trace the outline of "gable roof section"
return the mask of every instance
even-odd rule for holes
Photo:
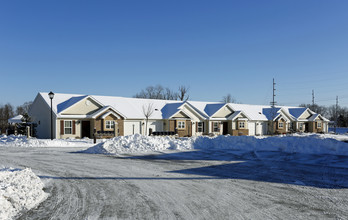
[[[320,118],[324,121],[328,121],[326,122],[330,121],[321,115],[317,113],[316,113],[314,114],[309,118],[308,117],[308,121],[314,121],[318,118]]]
[[[72,97],[71,98],[63,102],[58,104],[57,107],[57,112],[60,113],[65,110],[82,100],[88,96],[86,95],[82,96]]]
[[[179,103],[169,103],[164,106],[161,110],[162,116],[163,118],[167,119],[171,117],[180,111],[180,107],[184,104],[181,102],[177,102]]]
[[[223,105],[210,116],[210,117],[214,117],[214,115],[216,115],[220,110],[226,106],[227,107],[231,109],[233,113],[234,111],[234,110],[232,106],[227,103],[226,103]]]
[[[170,103],[166,104],[161,110],[163,119],[164,118],[167,119],[171,118],[175,115],[180,112],[182,112],[186,115],[188,115],[185,111],[185,106],[193,111],[200,117],[205,120],[206,116],[202,115],[202,113],[196,108],[191,104],[188,102],[180,102],[178,103]],[[188,117],[192,118],[189,116],[188,116]]]
[[[204,109],[204,112],[210,117],[211,117],[219,110],[224,106],[227,104],[224,103],[218,103],[214,104],[207,104]]]
[[[246,114],[242,111],[235,111],[232,115],[228,117],[228,120],[232,120],[232,121],[236,119],[239,115],[243,114],[248,120],[251,120],[251,118]]]
[[[300,116],[308,109],[304,107],[299,107],[301,108],[288,108],[289,113],[297,119],[301,117]]]
[[[103,113],[109,110],[111,110],[120,115],[121,117],[126,118],[124,115],[111,106],[105,106],[99,110],[95,112],[91,115],[89,116],[92,118],[96,118],[102,114]],[[108,113],[105,113],[102,117],[105,115],[105,117],[111,112],[106,112]],[[119,118],[118,115],[117,117]]]
[[[262,113],[265,115],[268,120],[273,120],[277,118],[280,114],[280,112],[281,108],[277,107],[273,107],[275,108],[264,108],[262,109]]]

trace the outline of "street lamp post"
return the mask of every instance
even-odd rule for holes
[[[51,91],[48,95],[51,101],[51,140],[53,140],[53,113],[52,104],[52,100],[54,97],[54,93]]]

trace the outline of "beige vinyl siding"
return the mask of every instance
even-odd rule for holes
[[[233,111],[227,106],[225,106],[223,107],[215,113],[213,117],[216,118],[223,118],[227,117],[233,113]]]
[[[91,114],[94,112],[95,112],[101,108],[101,106],[91,99],[89,98],[81,100],[77,103],[76,103],[65,111],[62,112],[62,114],[71,115],[86,115]]]

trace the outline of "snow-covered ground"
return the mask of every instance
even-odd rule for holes
[[[136,135],[117,137],[98,144],[84,151],[85,153],[108,154],[122,154],[154,151],[175,150],[211,149],[227,149],[247,151],[276,151],[292,153],[319,154],[344,155],[348,155],[348,144],[340,140],[347,140],[348,136],[344,135],[318,134],[295,134],[297,135],[285,136],[262,137],[240,136],[224,136],[210,137],[204,136],[178,139],[170,137],[156,137]]]
[[[337,127],[336,129],[336,133],[341,134],[346,134],[347,136],[348,132],[348,128],[346,127]],[[335,129],[333,127],[329,127],[329,132],[335,132]]]
[[[9,147],[1,149],[0,162],[13,167],[31,167],[45,183],[45,191],[51,195],[36,208],[22,215],[19,219],[162,219],[348,219],[348,176],[347,167],[348,156],[322,155],[263,151],[251,152],[227,149],[197,150],[154,152],[133,154],[121,157],[110,155],[71,153],[84,148],[24,148]]]
[[[23,136],[0,136],[0,165],[7,167],[18,167],[24,170],[4,168],[0,170],[0,219],[10,219],[19,213],[24,213],[20,219],[133,219],[141,218],[150,219],[200,219],[205,218],[232,219],[253,219],[257,218],[270,219],[287,219],[329,218],[344,219],[348,217],[348,171],[348,150],[347,135],[317,134],[296,134],[289,136],[259,137],[238,137],[226,136],[181,138],[177,139],[169,137],[153,137],[134,135],[105,140],[93,146],[91,139],[43,140],[32,138],[28,139]],[[47,196],[42,190],[42,180],[45,184],[45,189],[50,196],[37,207]],[[38,174],[39,178],[26,167],[30,167]]]
[[[17,136],[13,135],[6,136],[8,135],[0,135],[0,147],[54,147],[73,147],[77,146],[79,147],[84,146],[86,147],[93,146],[93,140],[88,138],[84,139],[56,139],[52,140],[48,139],[26,138],[28,137],[21,135]],[[104,141],[104,139],[102,140],[98,140],[98,142],[100,142]]]
[[[23,170],[10,168],[2,168],[0,171],[0,219],[4,220],[8,219],[12,219],[22,212],[29,210],[35,207],[40,203],[47,198],[48,195],[42,190],[44,186],[39,177],[38,177],[28,168]]]

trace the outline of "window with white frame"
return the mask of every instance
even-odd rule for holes
[[[203,122],[198,122],[197,125],[197,132],[203,132]]]
[[[178,129],[185,129],[185,121],[178,121]]]
[[[284,123],[282,122],[278,122],[278,128],[284,128]]]
[[[65,120],[64,123],[64,134],[72,134],[72,121],[70,120]]]
[[[105,128],[108,129],[113,129],[115,125],[115,121],[110,120],[106,120],[108,121],[105,121]]]
[[[213,122],[213,131],[215,132],[219,132],[220,128],[219,130],[219,122]]]
[[[244,129],[245,127],[245,122],[244,121],[241,121],[237,124],[239,124],[239,127],[238,125],[239,129]]]
[[[317,122],[317,128],[321,128],[322,127],[322,123],[321,122]]]

